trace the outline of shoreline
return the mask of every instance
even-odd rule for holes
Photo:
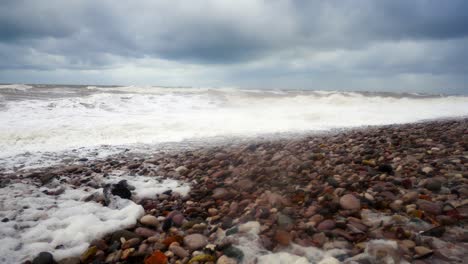
[[[146,218],[158,221],[148,225],[143,219],[132,228],[119,234],[126,238],[120,243],[116,233],[97,238],[81,256],[82,263],[90,263],[96,259],[109,263],[139,263],[151,255],[175,263],[186,263],[200,255],[197,263],[238,263],[243,257],[244,263],[251,263],[247,252],[239,252],[239,243],[248,234],[252,234],[262,252],[290,252],[288,257],[301,256],[311,261],[306,250],[319,249],[322,259],[329,258],[347,262],[374,261],[381,256],[388,260],[421,263],[448,263],[468,261],[468,239],[466,226],[468,213],[468,118],[456,118],[395,125],[362,127],[287,138],[258,140],[221,145],[154,153],[151,158],[120,154],[101,160],[89,160],[80,165],[57,166],[18,173],[0,173],[1,187],[23,178],[34,178],[38,183],[45,185],[57,177],[78,179],[81,185],[93,185],[93,177],[105,175],[117,170],[125,172],[129,175],[158,176],[189,183],[192,189],[186,198],[176,193],[167,193],[154,198],[139,201],[145,210]],[[79,257],[66,260],[58,263],[79,263]],[[192,238],[201,240],[200,245],[193,246]],[[325,253],[333,249],[340,249],[338,254]],[[216,247],[205,248],[208,243]],[[117,240],[118,246],[110,249]]]
[[[350,127],[343,127],[319,130],[309,130],[298,132],[281,132],[242,136],[241,135],[221,136],[187,139],[180,141],[153,143],[138,143],[118,145],[114,145],[105,144],[87,147],[88,152],[76,154],[79,149],[84,149],[78,147],[70,149],[40,152],[43,156],[63,155],[67,158],[60,160],[54,160],[51,165],[43,166],[37,165],[38,161],[33,164],[17,167],[7,166],[8,170],[0,167],[0,179],[3,175],[14,174],[18,174],[55,169],[63,166],[82,165],[90,166],[90,164],[103,162],[109,159],[118,159],[141,158],[146,159],[152,155],[160,153],[171,155],[180,153],[189,150],[216,148],[229,148],[236,147],[247,144],[270,142],[277,142],[295,140],[301,140],[311,137],[327,137],[342,134],[361,131],[365,132],[369,130],[384,128],[393,128],[431,123],[434,124],[443,124],[447,122],[467,120],[468,116],[427,119],[413,122],[377,125],[366,125]],[[101,157],[96,158],[92,156],[98,156],[99,149],[104,149],[109,152],[114,152],[114,154],[105,154]],[[10,160],[24,155],[24,153],[3,157],[3,159]]]

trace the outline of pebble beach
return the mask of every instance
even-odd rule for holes
[[[43,194],[52,198],[62,193],[56,182],[85,190],[104,189],[100,193],[90,191],[84,202],[101,205],[104,209],[112,203],[108,199],[131,200],[138,206],[136,221],[128,220],[120,229],[98,235],[86,244],[86,249],[74,256],[59,259],[53,253],[45,251],[21,260],[25,263],[138,263],[153,264],[176,263],[442,263],[468,263],[468,231],[466,227],[468,214],[468,119],[441,120],[399,125],[377,126],[276,140],[261,140],[167,152],[158,152],[143,156],[121,154],[100,160],[82,160],[79,164],[36,169],[18,172],[1,172],[1,187],[30,180],[40,186]],[[100,187],[100,180],[111,177],[116,173],[130,177],[135,175],[161,180],[174,180],[188,188],[136,195],[131,181],[120,181]],[[4,216],[2,224],[14,220]]]

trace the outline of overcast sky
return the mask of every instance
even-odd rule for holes
[[[334,0],[321,1],[303,0],[293,1],[271,0],[195,0],[177,1],[136,0],[130,1],[100,0],[1,0],[0,17],[0,82],[27,83],[113,84],[213,87],[226,86],[253,88],[281,88],[343,90],[372,90],[459,93],[468,93],[468,1],[462,0],[387,0]]]

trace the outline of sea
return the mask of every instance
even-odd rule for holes
[[[125,152],[149,153],[164,148],[180,148],[246,139],[274,138],[360,127],[409,123],[429,120],[468,117],[468,95],[443,95],[404,93],[320,91],[310,90],[239,89],[235,88],[195,88],[140,86],[87,86],[6,84],[0,86],[0,174],[17,173],[42,167],[102,158]],[[32,258],[41,251],[51,251],[57,260],[81,254],[97,236],[133,225],[144,212],[141,206],[129,200],[117,199],[108,207],[92,202],[87,202],[85,198],[94,192],[102,193],[102,188],[80,188],[68,183],[66,178],[55,180],[46,186],[42,186],[33,180],[26,178],[3,184],[0,190],[0,263],[17,263]],[[247,223],[253,231],[251,237],[238,239],[244,243],[239,245],[248,259],[262,263],[315,263],[326,260],[333,264],[335,253],[312,248],[302,248],[294,244],[295,250],[304,252],[300,256],[283,253],[270,253],[258,247],[255,223]],[[116,172],[106,178],[95,179],[105,184],[111,184],[125,178],[135,189],[135,196],[153,195],[170,189],[185,193],[189,192],[191,184],[172,180],[160,180],[137,175],[128,175],[124,172]],[[53,196],[47,193],[60,193]]]
[[[468,96],[397,93],[282,90],[247,90],[232,88],[187,88],[140,86],[92,86],[0,84],[0,168],[13,170],[52,165],[61,161],[83,158],[99,158],[131,149],[146,151],[152,147],[204,143],[240,138],[283,135],[376,125],[399,124],[428,120],[468,116]]]

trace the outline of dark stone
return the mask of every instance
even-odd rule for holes
[[[328,179],[326,180],[328,184],[335,188],[336,188],[340,185],[339,184],[333,177],[328,177],[330,178],[326,178]]]
[[[166,218],[164,222],[163,221],[162,229],[165,233],[166,232],[171,228],[173,223],[172,218]]]
[[[115,184],[111,187],[111,192],[112,194],[120,197],[126,199],[130,199],[132,194],[131,193],[125,180],[123,180]]]
[[[440,180],[436,179],[428,179],[427,183],[426,183],[424,187],[433,192],[437,192],[441,190],[442,184],[442,182]]]
[[[56,263],[54,259],[52,254],[48,252],[41,252],[33,259],[32,264],[54,264]]]
[[[9,219],[8,218],[4,218],[0,221],[3,222],[9,222]]]
[[[121,230],[114,232],[111,237],[111,241],[119,241],[120,243],[120,238],[122,237],[126,239],[124,240],[128,240],[134,238],[141,238],[140,236],[133,232],[126,230]]]
[[[239,229],[238,231],[238,227],[233,227],[233,228],[226,230],[226,236],[228,236],[238,233]]]
[[[240,263],[244,257],[244,256],[243,252],[239,249],[235,247],[231,246],[229,246],[223,250],[224,255],[228,256],[228,257],[237,259]]]
[[[383,165],[379,165],[378,170],[378,171],[386,173],[390,175],[393,175],[393,167],[391,165],[387,164],[381,164]]]
[[[284,214],[280,213],[278,215],[277,222],[280,227],[284,228],[288,228],[293,226],[294,222],[290,217]]]
[[[226,216],[222,218],[221,223],[221,228],[223,228],[225,230],[229,228],[233,225],[233,219],[230,217]]]
[[[429,236],[440,237],[444,234],[446,230],[444,226],[438,226],[436,227],[435,227],[423,232],[422,235]]]

